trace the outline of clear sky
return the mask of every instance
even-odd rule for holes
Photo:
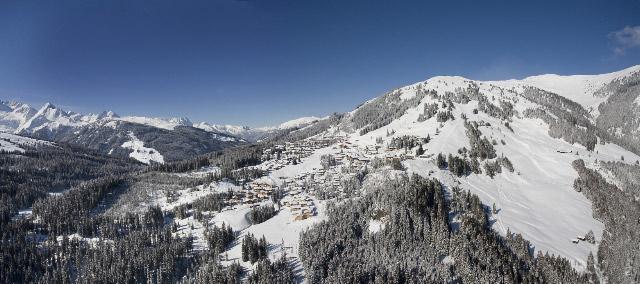
[[[281,1],[262,0],[154,1],[102,1],[96,0],[54,1],[0,0],[0,99],[25,101],[37,105],[49,101],[78,112],[94,112],[112,110],[121,115],[184,116],[193,120],[254,126],[268,125],[298,117],[348,111],[360,103],[392,89],[437,75],[459,75],[474,79],[498,79],[519,78],[543,73],[572,74],[604,73],[640,64],[640,1],[491,1],[361,1],[303,0]]]

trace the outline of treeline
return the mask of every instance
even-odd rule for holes
[[[291,130],[276,136],[266,139],[260,143],[265,143],[269,145],[276,144],[282,144],[285,142],[293,142],[303,140],[321,133],[327,130],[333,126],[338,125],[343,119],[346,115],[339,113],[332,113],[328,118],[319,120],[316,122],[308,126],[301,129],[297,129]]]
[[[253,234],[249,233],[244,236],[242,240],[241,255],[243,263],[248,261],[252,264],[259,260],[266,259],[267,257],[267,244],[266,240],[264,236],[258,240]]]
[[[205,255],[203,258],[195,257],[196,264],[194,265],[195,269],[188,271],[186,275],[178,282],[180,283],[187,283],[191,284],[210,283],[233,284],[241,282],[242,275],[244,271],[242,267],[239,263],[235,262],[227,266],[223,266],[220,262],[217,255],[213,256]]]
[[[24,153],[0,153],[0,203],[0,225],[5,225],[20,209],[31,207],[36,200],[47,197],[50,192],[57,192],[66,190],[79,184],[84,181],[106,176],[116,176],[135,171],[142,170],[141,166],[127,159],[121,159],[102,155],[90,150],[63,144],[55,146],[41,146],[37,148],[26,148]]]
[[[208,243],[209,249],[212,253],[212,255],[216,256],[220,253],[226,250],[229,245],[235,240],[235,234],[232,228],[229,224],[223,224],[219,227],[214,225],[210,227],[208,225],[205,229],[205,237]]]
[[[478,123],[474,121],[465,121],[466,134],[469,140],[470,145],[469,154],[470,158],[477,158],[481,160],[492,159],[496,157],[495,149],[490,141],[486,137],[482,137],[482,134],[478,127],[480,127]]]
[[[640,166],[637,162],[633,165],[620,162],[605,162],[603,161],[599,163],[601,166],[611,172],[619,182],[618,186],[620,186],[622,190],[640,199]]]
[[[126,179],[122,177],[105,177],[85,182],[61,195],[50,196],[39,200],[34,203],[32,211],[35,216],[42,221],[47,232],[51,235],[55,236],[63,234],[78,233],[82,235],[90,235],[92,231],[93,221],[89,217],[90,213],[107,194],[114,194],[117,187],[124,185]]]
[[[637,244],[640,239],[640,203],[634,194],[637,191],[625,191],[610,183],[597,172],[586,167],[583,160],[577,160],[572,164],[579,176],[574,182],[574,188],[585,195],[592,202],[593,217],[604,223],[605,227],[602,238],[598,246],[597,261],[598,266],[610,283],[640,283],[640,248]],[[624,172],[632,170],[632,175],[636,177],[640,176],[640,167],[630,168],[618,163],[610,163],[605,166],[611,168],[619,167],[627,169],[613,171],[619,181],[624,181]]]
[[[379,97],[358,107],[349,119],[354,129],[360,129],[359,133],[362,135],[387,125],[392,121],[400,117],[405,114],[406,110],[412,107],[416,107],[425,96],[426,94],[422,92],[417,92],[416,95],[411,98],[404,100],[401,97],[402,93],[399,89]]]
[[[206,195],[201,197],[197,199],[191,203],[187,203],[177,206],[173,210],[175,216],[181,219],[188,217],[187,211],[194,210],[194,215],[196,219],[200,220],[202,212],[219,212],[227,206],[229,205],[228,200],[233,197],[233,192],[223,192],[221,193],[215,193]]]
[[[589,113],[579,104],[556,94],[532,87],[527,87],[521,95],[527,99],[544,107],[541,109],[528,109],[524,112],[525,117],[543,119],[549,126],[549,135],[554,138],[561,138],[572,144],[577,143],[586,147],[588,151],[593,151],[597,142],[597,128],[591,123]]]
[[[640,72],[637,71],[621,79],[616,80],[604,86],[593,95],[600,96],[608,96],[607,100],[598,106],[599,115],[596,119],[596,125],[601,132],[607,135],[608,140],[614,141],[621,146],[630,151],[640,155],[640,132],[637,131],[640,129],[640,107],[636,101],[640,93]]]
[[[426,144],[430,141],[430,137],[425,138],[421,138],[416,136],[410,135],[406,135],[398,137],[393,137],[389,143],[388,147],[393,147],[397,149],[403,149],[410,150],[416,147],[421,145]]]
[[[204,155],[196,157],[179,161],[168,162],[163,164],[157,163],[153,163],[148,167],[148,171],[157,171],[173,173],[177,173],[191,171],[199,169],[211,165],[210,161],[207,155]]]
[[[479,165],[477,164],[477,160],[474,159],[470,161],[463,157],[454,156],[449,154],[447,159],[442,153],[439,153],[436,158],[436,163],[439,169],[448,169],[453,174],[459,177],[468,175],[473,172],[476,173],[479,171]]]
[[[273,263],[267,258],[259,260],[255,267],[254,271],[247,279],[247,283],[252,284],[270,284],[274,283],[283,284],[291,284],[296,283],[292,266],[287,259],[286,253]]]
[[[212,175],[212,180],[220,180],[227,178],[236,180],[244,178],[248,178],[260,176],[264,173],[257,169],[243,169],[243,168],[260,164],[263,151],[267,146],[266,144],[259,143],[251,145],[230,148],[196,157],[191,159],[181,161],[162,164],[155,164],[148,167],[153,171],[159,171],[173,173],[185,172],[199,169],[206,166],[217,166],[220,170]]]
[[[455,119],[451,112],[452,111],[439,111],[436,115],[436,121],[439,122],[445,122],[449,120],[453,120]]]
[[[539,118],[549,125],[549,129],[548,134],[553,138],[560,138],[571,144],[577,143],[586,147],[587,151],[593,151],[598,140],[594,129],[587,127],[581,127],[567,120],[560,118],[557,119],[542,109],[539,108],[535,109],[526,109],[523,116],[530,118]]]
[[[510,121],[513,116],[517,114],[517,112],[514,108],[513,104],[511,102],[504,100],[499,100],[499,107],[490,102],[487,96],[479,94],[478,99],[478,110],[484,112],[490,116],[498,118],[502,120],[506,120]]]
[[[272,204],[268,204],[270,205],[264,205],[252,208],[248,215],[251,224],[259,224],[264,222],[276,215],[278,212]]]
[[[486,208],[475,195],[455,190],[450,201],[445,198],[445,193],[438,180],[428,180],[415,175],[386,181],[376,187],[368,188],[366,195],[358,199],[349,199],[338,205],[328,208],[328,218],[317,225],[301,233],[300,254],[309,283],[523,283],[575,283],[586,282],[587,275],[577,273],[566,259],[545,255],[532,256],[530,244],[519,235],[508,233],[506,237],[502,237],[490,228]],[[367,224],[374,218],[384,220],[384,226],[378,231],[370,231]]]
[[[439,107],[438,103],[425,103],[424,106],[423,113],[419,115],[418,119],[416,120],[419,122],[425,121],[435,116],[438,112]]]
[[[81,215],[76,222],[88,225],[86,235],[76,233],[57,237],[54,231],[61,229],[56,228],[52,231],[48,231],[49,225],[45,224],[41,227],[36,223],[24,218],[3,227],[0,249],[3,260],[0,264],[0,283],[11,283],[37,282],[46,283],[95,283],[166,282],[174,282],[181,278],[190,264],[187,255],[191,249],[191,238],[175,238],[170,225],[166,226],[162,212],[158,207],[152,207],[140,214],[126,214],[122,217],[92,216]],[[41,235],[49,236],[48,240],[38,240]]]

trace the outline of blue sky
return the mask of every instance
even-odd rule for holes
[[[25,101],[37,105],[49,101],[78,112],[113,110],[121,115],[184,116],[193,120],[256,126],[268,125],[298,117],[348,111],[360,103],[394,88],[438,75],[459,75],[475,79],[497,79],[520,78],[541,73],[574,74],[606,73],[640,63],[640,1],[441,1],[358,1],[304,0],[282,1],[259,0],[161,1],[8,1],[0,1],[0,99]]]

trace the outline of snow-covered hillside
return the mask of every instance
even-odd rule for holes
[[[202,154],[245,143],[243,139],[221,132],[204,130],[192,127],[193,123],[188,118],[159,118],[136,116],[129,116],[121,117],[111,111],[107,111],[97,114],[89,114],[85,115],[65,110],[50,103],[46,103],[38,111],[25,104],[2,101],[0,105],[0,132],[9,133],[62,143],[69,143],[96,150],[103,153],[122,157],[135,155],[138,160],[147,163],[151,160],[158,162],[178,160]],[[139,138],[126,147],[120,147],[132,133]],[[140,148],[150,144],[156,145],[152,152]],[[132,151],[128,153],[124,149]]]
[[[118,120],[126,121],[128,122],[146,125],[159,128],[170,130],[174,130],[178,126],[191,126],[194,124],[187,118],[172,118],[168,119],[148,117],[134,116],[127,116],[125,117],[118,118]]]
[[[131,149],[132,151],[129,155],[130,157],[139,161],[146,164],[150,164],[152,162],[160,163],[164,163],[164,157],[156,150],[152,148],[148,148],[144,146],[144,142],[140,140],[131,132],[129,132],[129,136],[131,140],[126,142],[121,145],[121,147],[127,149]]]
[[[605,101],[610,94],[601,91],[605,85],[615,80],[620,80],[640,71],[640,65],[636,65],[622,70],[605,74],[593,75],[575,75],[565,76],[553,74],[548,74],[528,77],[521,80],[511,80],[487,82],[488,83],[507,88],[520,88],[523,86],[533,86],[560,95],[578,103],[591,112],[593,116],[598,116],[598,105]]]
[[[8,133],[0,132],[0,151],[13,152],[18,152],[22,153],[25,151],[24,147],[35,148],[39,146],[53,146],[54,144],[50,142],[46,141],[29,138]]]
[[[271,126],[252,128],[247,126],[225,125],[220,125],[203,122],[193,124],[194,127],[209,131],[214,131],[227,134],[245,139],[246,140],[255,142],[261,139],[279,131],[297,128],[302,128],[322,119],[324,119],[312,116],[310,117],[304,117],[284,122],[276,126]]]
[[[381,127],[362,135],[355,131],[346,133],[352,143],[362,149],[369,147],[389,145],[393,139],[405,136],[428,137],[432,138],[424,147],[424,158],[411,159],[404,162],[407,170],[421,175],[437,177],[446,183],[449,189],[456,186],[476,194],[489,206],[495,204],[499,210],[492,227],[503,234],[509,231],[523,234],[537,249],[566,257],[578,268],[585,268],[588,252],[595,252],[597,247],[584,242],[576,244],[571,241],[591,230],[598,236],[602,235],[603,224],[593,218],[590,201],[573,189],[573,182],[578,176],[570,162],[580,158],[594,167],[598,161],[620,161],[622,156],[629,164],[640,160],[639,156],[613,143],[596,144],[594,151],[589,151],[582,145],[568,143],[562,139],[549,137],[549,127],[542,119],[524,117],[525,110],[541,107],[521,96],[524,86],[532,86],[561,95],[593,110],[606,99],[606,94],[597,93],[607,83],[630,76],[640,70],[638,65],[621,71],[603,75],[575,76],[541,75],[518,80],[485,82],[469,80],[461,77],[440,76],[396,90],[401,100],[411,99],[423,90],[432,90],[443,96],[441,100],[426,95],[416,107],[411,107],[400,117]],[[445,170],[439,169],[434,158],[438,153],[460,155],[461,148],[471,149],[463,116],[469,121],[482,122],[484,126],[479,128],[484,136],[494,142],[497,156],[509,157],[515,169],[514,173],[504,172],[492,178],[486,175],[472,175],[460,178]],[[425,104],[435,103],[442,110],[442,103],[447,97],[466,89],[473,85],[496,106],[500,101],[510,102],[517,113],[505,126],[505,120],[478,110],[478,102],[473,100],[467,103],[453,103],[451,114],[454,119],[439,123],[435,116],[420,122]],[[356,110],[349,114],[355,116]]]
[[[213,137],[223,140],[229,140],[229,136],[236,137],[248,141],[254,142],[279,132],[296,128],[302,128],[322,119],[317,117],[303,117],[284,122],[276,126],[269,126],[253,128],[245,126],[223,125],[206,122],[193,123],[190,119],[183,117],[166,118],[138,116],[119,116],[112,111],[107,111],[97,114],[82,114],[64,110],[48,102],[37,110],[32,108],[28,105],[17,102],[10,102],[0,101],[0,132],[5,132],[26,135],[34,135],[50,139],[61,133],[70,132],[75,132],[84,127],[96,128],[102,126],[116,127],[119,122],[124,122],[142,125],[172,131],[180,126],[193,127],[217,134],[224,134]]]
[[[29,106],[29,105],[16,102],[8,102],[0,101],[0,132],[13,132],[23,124],[27,122],[37,111]]]

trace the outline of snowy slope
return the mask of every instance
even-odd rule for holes
[[[24,153],[24,147],[32,147],[30,148],[41,146],[53,146],[54,144],[50,142],[30,138],[8,133],[0,132],[0,150],[8,152],[17,152]]]
[[[19,127],[31,118],[37,111],[29,106],[29,105],[16,102],[8,102],[0,101],[0,132],[13,132]]]
[[[591,202],[573,189],[573,182],[578,176],[570,163],[579,158],[592,165],[597,161],[619,161],[622,155],[628,163],[639,161],[640,157],[614,144],[598,144],[593,152],[588,152],[583,146],[552,138],[547,134],[548,126],[541,120],[516,116],[510,124],[514,132],[506,128],[501,120],[481,112],[473,115],[473,109],[477,108],[477,101],[472,101],[467,104],[456,104],[453,113],[455,120],[443,123],[437,122],[435,117],[422,122],[417,121],[425,103],[437,102],[427,96],[418,107],[410,108],[404,115],[385,126],[361,136],[357,131],[349,134],[351,142],[361,148],[376,144],[376,138],[382,138],[385,146],[394,136],[413,135],[420,137],[430,136],[432,140],[425,145],[426,155],[440,153],[458,155],[458,149],[465,147],[469,150],[469,144],[461,114],[465,114],[470,121],[488,121],[491,126],[480,127],[482,134],[492,140],[505,141],[494,146],[498,156],[504,155],[510,159],[515,169],[514,174],[505,170],[494,178],[482,174],[459,178],[452,176],[449,171],[438,169],[433,158],[420,158],[404,161],[408,171],[426,176],[431,175],[443,180],[448,188],[457,186],[477,194],[486,205],[491,206],[494,202],[500,210],[492,227],[504,235],[508,229],[515,233],[520,233],[534,245],[535,249],[566,257],[577,269],[584,269],[588,252],[595,252],[597,247],[584,242],[575,245],[572,240],[592,229],[600,241],[603,224],[592,217]],[[626,70],[600,76],[571,76],[559,79],[559,84],[552,84],[556,75],[532,77],[524,80],[528,84],[534,84],[538,87],[584,99],[579,103],[586,104],[598,103],[602,99],[589,97],[591,91],[606,82],[638,70],[637,66]],[[484,82],[474,81],[480,88],[481,93],[494,98],[496,103],[500,100],[509,100],[520,113],[536,105],[517,96],[518,88],[511,82]],[[441,95],[459,88],[465,88],[472,81],[461,77],[440,76],[402,88],[402,99],[414,97],[418,84],[424,89],[435,90]],[[396,132],[388,138],[387,132]],[[563,154],[558,150],[572,153]],[[582,87],[573,90],[578,84]],[[521,86],[526,83],[518,82]]]
[[[67,112],[58,108],[52,104],[46,103],[43,107],[23,124],[16,129],[16,133],[32,133],[43,129],[47,129],[51,131],[63,126],[75,127],[85,125],[90,122],[82,119],[82,115],[70,112]]]
[[[126,117],[117,118],[117,120],[127,121],[128,122],[146,125],[169,130],[174,130],[175,127],[180,126],[191,126],[194,124],[187,118],[172,118],[168,119],[148,117],[134,116],[124,116]]]
[[[144,142],[138,139],[134,134],[130,132],[129,136],[131,140],[123,143],[121,147],[127,149],[131,149],[132,151],[129,155],[130,157],[139,161],[146,164],[150,164],[151,162],[164,163],[164,157],[156,150],[152,148],[148,148],[144,146]]]
[[[249,141],[257,141],[264,137],[282,130],[304,127],[324,118],[312,117],[303,117],[284,122],[276,126],[272,126],[253,128],[247,126],[225,125],[220,125],[203,122],[193,124],[194,127],[209,131],[218,132],[242,138]]]
[[[249,141],[256,141],[262,138],[280,131],[307,126],[323,118],[313,117],[303,117],[284,122],[276,126],[253,128],[244,126],[222,125],[205,122],[194,123],[185,117],[170,118],[148,117],[142,116],[125,116],[121,117],[111,111],[107,111],[97,114],[89,114],[85,115],[64,110],[48,102],[37,110],[21,103],[0,101],[0,131],[28,135],[33,135],[48,139],[52,139],[60,134],[64,136],[77,131],[84,127],[97,128],[101,126],[107,126],[115,129],[122,122],[138,124],[166,130],[175,130],[177,126],[193,127],[214,133],[213,138],[222,141],[230,142],[230,136],[237,137]]]
[[[558,94],[580,104],[586,109],[592,112],[592,115],[597,116],[597,106],[607,99],[608,94],[599,94],[600,89],[607,84],[617,79],[621,79],[640,71],[640,65],[636,65],[622,70],[610,73],[597,75],[575,75],[565,76],[553,74],[548,74],[528,77],[521,80],[493,81],[488,83],[508,88],[519,88],[523,86],[532,86],[554,93]]]

